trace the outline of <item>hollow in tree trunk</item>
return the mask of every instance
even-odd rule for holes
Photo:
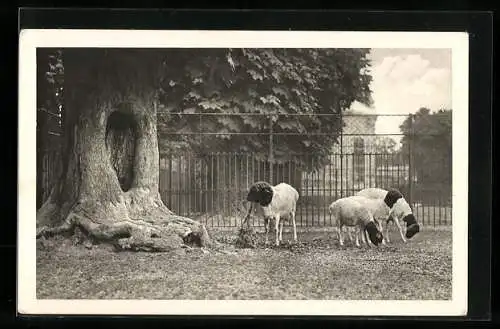
[[[210,239],[204,226],[196,221],[176,215],[163,204],[159,194],[159,161],[156,114],[156,92],[162,69],[161,51],[152,50],[96,49],[65,49],[63,53],[65,69],[65,107],[66,113],[65,140],[61,176],[50,196],[37,213],[37,237],[63,233],[74,233],[77,228],[92,243],[110,242],[120,249],[152,251],[165,251],[187,244],[210,246]]]

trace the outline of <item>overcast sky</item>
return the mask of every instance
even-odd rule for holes
[[[368,113],[387,114],[402,114],[415,113],[421,107],[426,107],[434,111],[444,108],[451,109],[451,49],[372,49],[371,55],[372,65],[371,71],[373,79],[371,86],[373,92],[372,96],[374,101],[373,108],[369,109],[362,105],[357,103],[353,105],[352,109]],[[379,117],[376,126],[376,133],[400,133],[399,126],[405,117]]]

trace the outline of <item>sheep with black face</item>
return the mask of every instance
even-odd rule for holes
[[[252,202],[249,211],[243,223],[245,223],[248,219],[253,207],[255,207],[258,215],[264,218],[265,230],[265,242],[268,243],[268,234],[271,222],[274,222],[275,234],[275,243],[277,247],[282,240],[283,220],[291,220],[293,227],[293,241],[297,241],[296,223],[295,221],[296,205],[299,198],[299,194],[295,188],[288,184],[284,183],[280,183],[275,186],[263,181],[259,181],[252,185],[247,195],[247,201]]]
[[[329,212],[336,221],[339,240],[339,244],[343,247],[344,243],[342,232],[342,228],[345,226],[352,227],[357,227],[359,231],[356,237],[356,246],[359,247],[359,237],[362,241],[365,240],[369,243],[365,233],[368,232],[369,240],[377,247],[383,240],[383,236],[371,212],[359,202],[360,201],[352,197],[345,197],[332,202],[329,207]]]
[[[398,229],[403,242],[407,242],[406,238],[409,239],[411,238],[420,231],[420,227],[416,219],[410,206],[401,193],[401,192],[395,189],[386,190],[378,188],[367,188],[360,191],[355,195],[362,196],[367,198],[381,201],[387,207],[382,207],[387,215],[386,220],[381,222],[385,225],[385,232],[384,237],[389,243],[389,223],[392,221]],[[406,223],[406,234],[403,233],[403,229],[400,224],[401,219]]]

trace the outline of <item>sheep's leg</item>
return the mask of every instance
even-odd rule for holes
[[[365,231],[363,227],[358,227],[358,232],[360,239],[360,244],[363,245],[366,243],[367,243],[365,239]]]
[[[356,239],[355,243],[356,247],[360,247],[360,243],[359,240],[361,235],[362,229],[360,228],[356,235]]]
[[[398,219],[394,219],[394,222],[398,229],[402,240],[405,244],[407,242],[403,232],[403,230],[400,224]]]
[[[381,223],[381,227],[380,231],[383,232],[384,232],[384,227],[386,230],[386,234],[383,235],[382,244],[383,245],[387,245],[388,240],[387,239],[387,225],[389,224],[385,223],[386,224]],[[385,224],[385,228],[384,226]]]
[[[295,215],[295,211],[291,214],[293,229],[293,238],[296,243],[297,241],[297,235],[296,226]]]
[[[268,243],[268,235],[270,223],[270,220],[269,219],[265,219],[264,221],[265,229],[265,245],[269,244]]]
[[[387,243],[390,243],[390,239],[389,230],[390,223],[388,222],[386,222],[385,227],[384,241],[387,241]]]
[[[339,243],[340,246],[343,246],[344,245],[342,233],[342,226],[344,225],[339,224],[337,228]]]
[[[275,217],[275,242],[276,246],[279,246],[279,227],[280,217],[278,213]]]
[[[279,240],[281,243],[282,239],[282,235],[283,225],[283,220],[281,220],[279,224],[280,229],[279,232]]]
[[[347,234],[350,242],[353,243],[354,241],[354,240],[351,233],[351,229],[352,228],[346,227]]]
[[[383,234],[382,245],[386,245],[386,234],[384,234],[384,229],[388,228],[387,227],[387,223],[384,224],[383,219],[379,219],[381,220],[378,220],[378,225],[377,225],[380,232]]]

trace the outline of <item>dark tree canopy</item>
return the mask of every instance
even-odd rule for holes
[[[337,141],[342,125],[339,116],[293,116],[289,114],[339,114],[350,107],[354,101],[370,105],[371,101],[368,49],[181,49],[166,51],[166,73],[160,91],[160,112],[171,114],[159,114],[160,152],[169,152],[177,145],[187,146],[199,154],[208,151],[252,152],[263,159],[268,158],[270,119],[267,114],[276,114],[272,118],[273,133],[297,134],[275,137],[274,155],[276,162],[285,159],[291,153],[313,153],[321,160],[325,160],[333,144]],[[203,136],[189,135],[173,136],[168,133],[196,133],[201,132],[216,132],[220,135]],[[193,114],[208,113],[234,113],[238,115],[197,116]],[[257,135],[230,135],[230,133],[260,133]],[[307,135],[310,133],[327,133],[319,136]],[[172,113],[189,114],[177,116]]]

